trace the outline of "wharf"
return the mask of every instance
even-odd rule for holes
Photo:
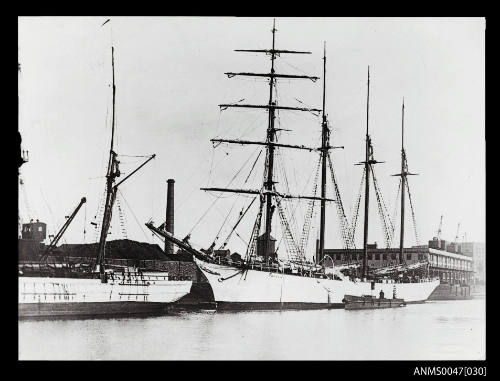
[[[473,298],[470,285],[451,284],[447,283],[441,283],[433,292],[429,297],[428,300],[467,300]]]

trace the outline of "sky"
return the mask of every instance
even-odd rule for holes
[[[19,209],[21,220],[38,219],[47,223],[49,234],[55,234],[84,195],[88,199],[66,232],[60,243],[97,242],[98,232],[91,223],[99,218],[98,210],[105,191],[105,177],[111,132],[111,45],[115,46],[116,120],[115,150],[120,154],[122,178],[145,160],[144,156],[156,154],[156,158],[120,186],[119,205],[115,206],[109,239],[126,238],[163,245],[143,224],[151,219],[158,225],[165,220],[167,178],[175,179],[175,234],[182,237],[190,232],[193,245],[206,248],[218,236],[217,245],[222,244],[252,197],[201,191],[206,186],[257,189],[261,187],[265,153],[260,146],[221,145],[214,148],[209,139],[222,138],[263,141],[266,135],[267,121],[266,110],[229,109],[221,111],[218,104],[232,102],[267,104],[269,91],[266,79],[250,77],[226,77],[225,72],[269,72],[270,57],[259,53],[240,53],[234,49],[270,49],[273,18],[217,17],[114,17],[104,26],[105,17],[22,17],[18,18],[19,120],[23,149],[29,151],[29,162],[20,168]],[[460,223],[459,240],[485,242],[485,19],[479,18],[298,18],[276,17],[276,48],[312,52],[307,55],[281,55],[276,61],[276,72],[323,77],[323,42],[326,46],[326,111],[332,131],[331,144],[345,147],[330,152],[348,220],[354,215],[363,167],[353,165],[364,159],[364,139],[366,127],[367,70],[370,66],[369,130],[377,161],[375,172],[390,216],[397,207],[398,178],[390,176],[400,172],[402,100],[405,104],[405,147],[410,171],[419,175],[409,177],[418,241],[415,234],[411,210],[407,201],[404,245],[426,244],[436,233],[443,214],[442,238],[453,241]],[[277,163],[278,190],[312,195],[318,153],[281,148]],[[278,114],[279,138],[282,143],[320,146],[321,118],[308,112],[282,111]],[[276,93],[279,105],[322,108],[322,80],[278,80]],[[229,240],[228,249],[244,253],[258,209],[256,201]],[[292,231],[299,242],[308,206],[307,201],[283,201],[285,212],[293,216]],[[342,247],[336,208],[331,202],[327,207],[326,248]],[[384,238],[372,187],[371,196],[369,241],[384,247]],[[318,232],[319,213],[314,213],[307,248],[311,258]],[[277,212],[272,231],[283,251],[285,246]],[[356,232],[356,245],[362,247],[362,202]],[[394,248],[399,244],[399,217],[396,217]],[[327,186],[327,195],[333,197],[331,182]]]

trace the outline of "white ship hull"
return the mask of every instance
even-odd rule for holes
[[[189,293],[192,285],[192,281],[172,281],[163,273],[145,273],[141,276],[116,274],[109,278],[107,283],[101,283],[100,279],[61,278],[43,277],[19,277],[19,317],[36,316],[81,315],[130,314],[166,311],[166,306],[178,300]]]
[[[430,295],[439,284],[439,279],[417,283],[375,283],[372,291],[370,282],[355,282],[348,280],[341,280],[323,279],[250,269],[243,272],[238,268],[210,263],[196,259],[196,263],[207,278],[212,288],[218,309],[265,309],[288,308],[328,308],[343,307],[342,300],[346,294],[355,296],[370,295],[378,295],[382,289],[386,297],[392,298],[394,287],[398,298],[404,299],[408,303],[424,303]]]

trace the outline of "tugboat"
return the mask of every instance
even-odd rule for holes
[[[383,290],[380,291],[378,300],[374,295],[353,296],[355,295],[345,295],[343,301],[346,310],[374,309],[389,308],[394,308],[406,306],[404,299],[398,298],[396,297],[395,288],[393,290],[393,299],[386,299]]]

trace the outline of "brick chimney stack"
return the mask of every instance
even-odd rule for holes
[[[166,231],[170,232],[170,233],[174,234],[174,186],[175,180],[171,179],[167,179],[167,194],[166,217]],[[174,254],[174,246],[172,242],[165,241],[165,254]]]

